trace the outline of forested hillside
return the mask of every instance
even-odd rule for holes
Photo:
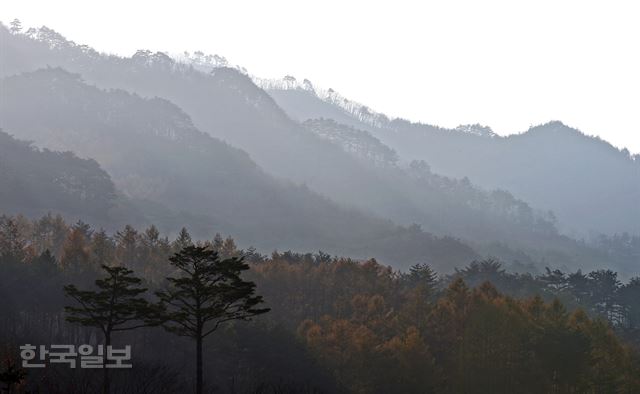
[[[333,91],[315,91],[307,84],[268,81],[263,83],[277,103],[294,119],[303,122],[309,119],[326,118],[369,132],[397,153],[401,161],[426,160],[435,173],[457,178],[467,177],[474,183],[488,189],[500,188],[512,192],[514,196],[541,210],[551,210],[556,214],[559,227],[564,232],[582,237],[594,233],[640,233],[640,157],[631,155],[627,150],[618,150],[605,141],[587,136],[580,131],[556,121],[533,127],[523,133],[505,137],[498,136],[485,126],[473,125],[450,129],[399,119],[392,119],[346,99]],[[612,190],[625,191],[611,194]]]
[[[614,267],[626,275],[633,275],[636,271],[639,258],[626,250],[625,246],[618,243],[615,248],[607,247],[595,240],[587,243],[573,239],[558,232],[556,226],[557,220],[554,213],[537,211],[505,190],[486,191],[474,185],[466,178],[459,180],[434,173],[428,163],[423,160],[415,160],[407,165],[402,165],[395,160],[394,152],[368,132],[327,119],[311,119],[303,122],[307,128],[376,168],[380,181],[393,190],[403,191],[404,205],[416,207],[410,214],[412,219],[434,233],[456,234],[471,242],[480,254],[488,256],[497,256],[508,262],[512,270],[541,272],[546,264],[572,268],[593,269],[601,267],[603,261],[607,261],[607,266]],[[385,206],[375,205],[375,198],[361,202],[379,213],[399,220],[399,210],[392,202]]]
[[[27,142],[18,140],[0,129],[0,209],[5,214],[16,214],[20,213],[35,216],[43,215],[53,208],[71,218],[88,218],[102,223],[106,222],[113,211],[118,209],[122,202],[108,174],[93,160],[79,158],[70,152],[58,152],[37,149]]]
[[[326,138],[327,123],[318,122],[302,125],[291,120],[264,91],[238,70],[218,65],[206,74],[200,68],[177,62],[163,54],[140,51],[130,58],[102,55],[90,48],[74,43],[45,27],[20,34],[3,30],[5,50],[13,56],[3,59],[3,73],[10,74],[47,65],[60,65],[81,75],[72,78],[57,70],[39,71],[29,77],[11,77],[5,82],[12,91],[3,102],[5,116],[25,137],[54,148],[76,150],[82,155],[96,158],[111,174],[118,187],[132,196],[162,203],[172,209],[207,215],[221,228],[234,234],[242,241],[264,247],[286,246],[280,241],[286,237],[288,246],[304,248],[316,247],[364,256],[361,244],[389,235],[358,236],[352,231],[332,232],[331,241],[319,244],[303,243],[300,230],[288,235],[264,232],[264,228],[282,228],[277,225],[269,225],[270,215],[283,216],[283,207],[255,210],[265,202],[261,192],[247,192],[253,182],[268,190],[272,181],[263,179],[260,169],[248,169],[255,165],[240,152],[213,139],[207,139],[204,134],[217,136],[246,151],[268,174],[303,184],[314,192],[369,215],[378,216],[406,226],[416,224],[435,235],[460,237],[482,253],[499,256],[512,263],[533,266],[549,260],[560,266],[594,268],[607,255],[585,247],[557,234],[553,215],[514,197],[506,190],[484,191],[462,176],[458,180],[437,175],[432,171],[431,160],[417,161],[410,167],[395,164],[383,166],[370,160],[361,160],[356,153]],[[128,128],[137,130],[116,140],[95,139],[91,141],[75,138],[69,129],[78,129],[79,123],[63,125],[65,118],[56,115],[47,121],[64,129],[67,137],[64,143],[56,134],[33,136],[36,128],[28,122],[41,122],[49,113],[50,102],[59,115],[66,112],[75,122],[94,122],[82,126],[87,131],[108,127],[117,131],[90,137],[115,135]],[[74,79],[110,88],[122,88],[135,93],[130,97],[122,91],[110,92],[108,98],[94,100],[89,112],[76,113],[99,89],[87,90],[70,82]],[[169,165],[174,154],[164,154],[179,145],[192,152],[194,143],[201,152],[190,156],[192,164]],[[287,185],[287,199],[298,199],[298,206],[314,205],[315,194]],[[292,221],[305,221],[305,226],[315,226],[319,216],[310,221],[306,209],[285,215]],[[15,115],[36,109],[44,113],[36,120]],[[202,180],[192,178],[211,166],[218,168],[216,173],[207,172]],[[612,260],[608,263],[626,270],[629,261]],[[379,140],[377,147],[393,158],[394,153]],[[261,217],[259,228],[248,230],[249,221]],[[41,99],[32,101],[24,91],[39,92]],[[210,187],[207,179],[223,182],[227,187]],[[344,126],[337,124],[328,128],[344,132]],[[105,113],[102,99],[114,108]],[[98,119],[92,120],[92,111],[97,111]],[[308,234],[319,235],[317,227]],[[57,95],[70,98],[59,102]],[[61,73],[59,81],[51,75]],[[333,218],[339,223],[343,215]],[[147,99],[143,96],[169,99]],[[124,110],[124,115],[111,115]],[[330,224],[317,224],[322,229]]]
[[[204,343],[205,388],[222,392],[387,393],[636,393],[640,388],[640,359],[633,346],[638,346],[640,323],[640,280],[636,277],[623,285],[613,271],[573,272],[550,271],[541,276],[507,274],[498,261],[476,261],[448,276],[441,276],[423,263],[401,273],[372,260],[360,261],[317,253],[276,252],[269,256],[238,249],[233,240],[217,235],[198,244],[217,252],[222,259],[243,255],[250,268],[244,277],[254,282],[270,311],[251,322],[238,322],[216,332]],[[61,218],[45,217],[31,222],[20,217],[0,218],[0,277],[9,278],[0,289],[4,301],[0,306],[0,337],[5,345],[55,340],[64,343],[78,343],[91,336],[91,329],[64,321],[63,307],[74,301],[63,295],[62,286],[69,283],[88,289],[92,278],[103,275],[100,263],[133,269],[150,289],[163,289],[165,277],[173,272],[167,257],[194,243],[186,230],[170,241],[152,226],[142,231],[127,226],[112,236],[80,222],[70,227]],[[183,393],[191,387],[194,353],[188,338],[175,337],[155,326],[118,333],[115,344],[133,344],[133,370],[112,370],[111,387],[116,392]],[[82,369],[72,370],[61,364],[42,369],[28,369],[22,388],[58,392],[96,391],[101,385],[100,370]],[[0,355],[14,359],[16,352],[2,347]]]
[[[382,215],[401,221],[413,221],[436,233],[455,234],[475,242],[488,242],[498,240],[523,245],[539,245],[539,239],[544,238],[546,242],[557,237],[554,213],[536,211],[525,202],[514,198],[509,192],[502,190],[486,191],[475,186],[466,178],[458,179],[445,177],[433,172],[429,164],[423,160],[412,161],[408,166],[398,165],[396,154],[368,132],[347,126],[328,119],[314,119],[305,121],[304,126],[316,134],[330,141],[355,157],[360,158],[368,167],[375,167],[380,190],[391,190],[397,194],[385,201],[378,201],[374,198],[360,199],[360,205],[364,205]],[[413,208],[402,213],[402,206]]]
[[[1,126],[46,148],[75,151],[80,156],[94,158],[107,170],[120,190],[143,205],[140,209],[149,217],[158,219],[160,227],[175,232],[180,228],[179,219],[162,212],[162,207],[182,214],[182,224],[195,223],[198,235],[219,231],[234,234],[240,242],[266,250],[277,248],[316,248],[357,257],[374,256],[399,265],[412,264],[423,258],[438,260],[444,265],[455,266],[476,255],[471,248],[452,238],[437,238],[416,228],[401,228],[385,220],[350,209],[343,208],[306,188],[276,180],[257,167],[245,153],[201,132],[194,127],[188,116],[170,102],[160,99],[145,99],[121,90],[105,91],[85,83],[76,75],[55,67],[4,79],[0,109]],[[392,250],[401,238],[406,246],[402,252]],[[26,116],[30,113],[39,113],[38,117]],[[48,209],[57,211],[56,204]]]
[[[73,42],[48,27],[24,29],[17,18],[7,27],[0,22],[0,392],[14,394],[180,394],[185,393],[330,394],[640,394],[640,157],[555,121],[504,138],[480,123],[451,129],[391,118],[337,94],[289,76],[280,81],[262,79],[218,56],[195,52],[175,56],[139,49],[130,56],[113,55]],[[55,350],[60,344],[78,351],[61,360]]]

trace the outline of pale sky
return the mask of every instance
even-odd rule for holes
[[[246,67],[251,74],[267,78],[277,78],[290,74],[299,79],[307,78],[317,86],[334,89],[345,96],[386,114],[448,127],[471,123],[487,124],[500,134],[510,134],[550,120],[559,120],[590,135],[598,135],[619,147],[627,147],[633,154],[640,151],[640,2],[615,0],[603,1],[536,0],[532,1],[461,0],[423,1],[281,1],[192,1],[142,1],[0,0],[0,19],[6,24],[15,17],[21,19],[25,27],[47,25],[75,42],[89,45],[100,51],[130,56],[139,48],[174,53],[199,50],[224,56],[232,63]]]

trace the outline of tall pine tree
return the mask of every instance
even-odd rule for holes
[[[141,286],[141,280],[133,275],[133,271],[121,266],[113,267],[102,265],[103,270],[107,273],[107,277],[94,281],[98,290],[94,291],[88,290],[84,291],[78,289],[73,285],[68,285],[64,287],[65,294],[76,301],[80,306],[65,306],[67,314],[66,321],[97,328],[103,333],[105,349],[103,361],[105,365],[103,380],[103,393],[109,393],[110,388],[109,371],[106,367],[107,347],[111,345],[112,334],[116,332],[127,331],[146,326],[157,324],[153,320],[153,316],[156,316],[155,307],[141,296],[148,290]]]
[[[234,320],[247,320],[256,315],[266,313],[270,309],[258,307],[263,301],[261,296],[255,295],[255,283],[241,279],[241,273],[250,267],[239,258],[233,257],[221,260],[218,253],[205,247],[187,246],[170,258],[170,263],[180,271],[180,276],[167,278],[170,286],[167,290],[156,293],[164,310],[164,326],[167,330],[176,334],[194,339],[196,343],[196,388],[198,394],[203,393],[203,367],[202,354],[203,340],[217,329],[222,323]]]

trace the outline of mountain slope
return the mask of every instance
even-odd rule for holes
[[[535,270],[547,265],[570,267],[598,267],[604,262],[627,274],[637,272],[638,259],[628,254],[612,253],[597,243],[589,245],[558,233],[553,213],[546,214],[534,211],[530,206],[504,190],[484,191],[471,184],[467,178],[456,180],[433,173],[425,161],[414,161],[406,168],[387,160],[379,168],[380,177],[390,186],[405,192],[408,203],[415,207],[424,207],[414,213],[413,219],[419,222],[440,224],[447,227],[427,227],[431,232],[447,231],[469,240],[475,248],[484,255],[494,256],[511,263],[513,269]],[[308,120],[303,125],[329,139],[337,145],[363,159],[379,163],[380,142],[367,132],[339,124],[331,120]]]
[[[640,157],[619,150],[602,140],[590,137],[559,122],[553,122],[532,128],[525,133],[504,137],[497,136],[490,131],[477,125],[450,130],[400,119],[391,120],[384,115],[373,113],[365,107],[357,105],[335,95],[318,95],[315,91],[295,86],[285,89],[282,85],[271,83],[269,93],[290,116],[300,121],[324,117],[367,131],[398,153],[401,161],[425,160],[436,173],[458,178],[466,176],[481,187],[505,189],[539,209],[554,211],[563,231],[583,236],[590,233],[640,232]]]
[[[149,200],[190,216],[204,216],[212,219],[206,237],[217,231],[233,234],[240,242],[263,248],[323,249],[329,252],[364,257],[371,255],[399,265],[408,264],[431,258],[443,267],[459,264],[477,256],[470,248],[455,240],[436,238],[417,229],[403,229],[387,221],[342,208],[305,188],[274,180],[253,163],[245,153],[209,136],[195,128],[188,116],[172,103],[162,99],[147,99],[119,90],[106,91],[86,84],[78,76],[57,68],[50,68],[3,79],[0,95],[0,121],[2,127],[47,148],[71,150],[82,156],[95,158],[112,176],[116,185],[131,198]]]
[[[76,45],[49,29],[41,28],[25,35],[5,34],[8,50],[15,58],[2,68],[8,73],[45,64],[58,64],[81,73],[85,79],[101,86],[124,88],[146,96],[167,98],[186,111],[199,129],[221,138],[248,152],[258,165],[273,175],[307,185],[311,189],[340,203],[366,210],[403,224],[417,223],[439,234],[453,234],[480,241],[486,241],[489,234],[496,234],[493,240],[513,234],[513,225],[520,225],[506,215],[485,219],[485,214],[464,201],[460,204],[448,203],[445,210],[428,202],[430,195],[443,194],[438,183],[420,185],[395,170],[372,168],[371,163],[359,160],[318,133],[318,129],[305,127],[289,118],[266,92],[256,86],[249,77],[233,69],[222,67],[213,68],[209,74],[190,66],[177,63],[163,54],[140,51],[130,59],[102,55],[88,48]],[[460,217],[473,210],[467,217],[477,219],[472,226],[461,226],[444,213],[458,212]],[[389,160],[394,161],[392,152],[378,142],[378,150]],[[470,190],[474,195],[460,196],[473,200],[483,193],[477,190]],[[530,231],[528,223],[520,226],[520,232]]]
[[[33,29],[24,34],[10,34],[6,28],[0,30],[3,51],[8,56],[3,56],[0,70],[5,76],[49,66],[59,66],[72,72],[80,73],[85,80],[104,88],[119,88],[148,97],[161,97],[169,100],[187,112],[197,128],[246,151],[258,165],[273,175],[306,184],[317,192],[341,181],[362,176],[350,157],[329,143],[308,132],[298,124],[291,121],[266,92],[256,86],[249,77],[232,68],[221,67],[210,73],[204,73],[188,65],[177,63],[164,54],[139,51],[130,58],[102,55],[84,46],[80,46],[66,39],[50,29],[44,27],[39,29]],[[309,177],[309,172],[319,172],[315,177]]]
[[[21,141],[0,130],[0,211],[10,214],[21,213],[31,216],[44,215],[52,206],[70,216],[79,217],[83,216],[102,221],[110,210],[117,205],[117,195],[116,190],[107,173],[101,169],[95,161],[81,159],[69,152],[62,153],[36,149],[27,142]]]
[[[382,190],[393,190],[402,195],[389,200],[386,205],[371,208],[390,216],[408,215],[405,220],[411,219],[425,226],[431,231],[455,234],[477,242],[488,242],[498,240],[520,243],[520,245],[538,245],[536,238],[543,238],[545,243],[556,235],[553,221],[536,212],[525,203],[514,198],[508,192],[497,190],[489,193],[476,187],[465,178],[461,180],[452,179],[435,174],[425,161],[413,161],[407,168],[397,165],[395,153],[367,132],[337,123],[332,120],[317,119],[305,121],[304,126],[318,135],[329,140],[346,151],[366,162],[375,169]],[[412,211],[403,212],[394,202],[403,201],[402,207],[413,207]]]
[[[408,169],[395,166],[379,166],[355,156],[308,125],[302,125],[288,117],[269,95],[238,70],[221,67],[205,73],[189,65],[177,63],[164,54],[140,51],[130,58],[103,55],[65,39],[49,29],[42,28],[23,35],[7,34],[3,40],[13,57],[2,64],[4,73],[36,68],[45,64],[61,65],[81,74],[84,79],[103,87],[118,87],[149,97],[160,96],[178,104],[194,121],[193,127],[224,139],[245,150],[269,173],[299,183],[340,203],[363,209],[403,224],[418,223],[428,231],[440,234],[454,234],[478,243],[483,250],[504,252],[504,247],[487,249],[486,244],[496,241],[507,242],[507,249],[525,249],[546,264],[586,267],[593,266],[596,257],[572,240],[557,235],[551,219],[505,191],[486,192],[472,185],[465,178],[459,181],[436,175],[420,162]],[[196,214],[213,211],[217,220],[228,226],[230,216],[243,228],[246,239],[257,240],[264,245],[282,245],[285,241],[297,248],[321,247],[333,251],[340,247],[352,255],[367,246],[373,250],[384,243],[372,245],[372,241],[386,237],[397,240],[400,234],[388,223],[365,224],[372,217],[334,208],[318,208],[320,196],[303,188],[292,188],[285,195],[291,210],[281,204],[270,218],[264,211],[268,206],[241,194],[246,205],[229,205],[254,209],[236,209],[238,216],[230,215],[225,205],[211,207],[202,196],[215,195],[225,202],[224,192],[211,192],[211,179],[200,186],[195,179],[172,181],[181,187],[165,190],[165,184],[154,181],[153,173],[145,169],[144,175],[128,179],[106,164],[117,184],[130,193],[135,190],[150,190],[145,196],[156,196],[173,209],[177,201]],[[394,148],[397,143],[403,148],[408,136],[416,137],[413,146],[420,151],[424,133],[397,132],[394,127],[407,127],[407,122],[390,120],[356,106],[357,116],[333,102],[334,107],[342,110],[382,143]],[[446,144],[430,148],[447,152],[449,145],[471,141],[488,144],[497,139],[487,128],[469,126],[452,131],[431,127],[433,133],[446,136]],[[247,233],[252,221],[269,218],[262,226]],[[415,242],[422,232],[415,228],[406,233]],[[137,164],[132,159],[122,172]],[[262,206],[255,217],[247,215]],[[307,243],[313,236],[323,241]],[[414,244],[410,252],[415,259],[416,248]],[[292,220],[296,225],[283,230]],[[519,255],[512,250],[505,255]],[[175,175],[173,166],[167,173]],[[233,186],[236,179],[228,178]],[[260,190],[259,196],[269,195]],[[187,189],[195,194],[185,195]],[[264,228],[277,230],[264,232]],[[353,134],[353,130],[341,134]]]

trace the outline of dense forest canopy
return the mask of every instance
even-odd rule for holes
[[[205,342],[205,374],[212,387],[227,392],[266,390],[270,392],[442,393],[583,392],[636,392],[640,387],[640,357],[633,349],[640,344],[640,277],[622,283],[613,271],[568,272],[552,269],[538,276],[507,273],[497,260],[474,261],[450,275],[438,275],[428,264],[417,264],[402,273],[372,260],[359,261],[318,253],[273,252],[270,256],[257,253],[252,249],[240,250],[232,239],[216,235],[209,240],[195,242],[184,229],[173,241],[159,233],[154,226],[141,230],[128,226],[111,235],[81,222],[69,226],[61,217],[46,216],[34,221],[7,216],[0,218],[0,273],[3,281],[0,331],[5,342],[16,343],[51,340],[73,343],[91,339],[93,331],[64,321],[63,306],[70,303],[61,290],[69,282],[85,288],[99,275],[102,263],[126,268],[140,275],[146,288],[163,289],[165,277],[175,274],[167,258],[195,243],[226,258],[244,258],[250,268],[243,277],[252,282],[271,310],[251,323],[235,323]],[[135,373],[112,371],[112,386],[119,392],[139,392],[144,385],[159,393],[181,392],[190,385],[189,374],[180,366],[191,365],[193,358],[186,341],[152,327],[119,333],[114,343],[133,343]],[[98,370],[70,374],[64,367],[39,370],[28,370],[28,389],[71,391],[83,384],[89,390],[99,387]],[[16,357],[15,351],[3,350],[5,356]]]

